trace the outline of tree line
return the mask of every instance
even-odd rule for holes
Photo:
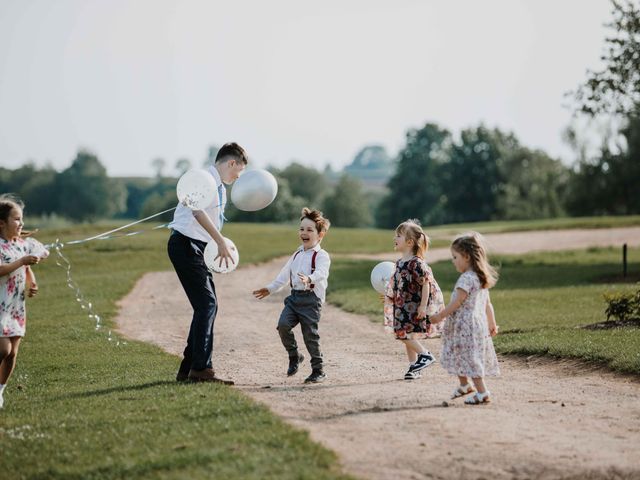
[[[524,146],[513,133],[478,125],[455,134],[435,122],[407,131],[405,144],[394,160],[389,157],[383,147],[376,145],[365,146],[341,173],[334,173],[329,166],[322,172],[295,162],[284,168],[269,168],[278,181],[279,195],[270,206],[258,212],[242,212],[230,205],[227,217],[233,221],[290,222],[296,218],[302,206],[320,207],[336,226],[390,228],[407,218],[417,218],[427,225],[462,222],[548,218],[563,216],[621,215],[640,214],[640,27],[640,8],[631,0],[612,0],[611,35],[607,38],[602,71],[588,72],[586,81],[570,94],[575,102],[574,110],[590,118],[606,115],[617,122],[616,135],[604,135],[595,151],[587,149],[576,127],[567,128],[566,139],[577,154],[573,165],[566,165],[542,151]],[[164,176],[165,160],[152,160],[156,178],[109,178],[104,167],[93,152],[80,150],[67,169],[59,172],[50,167],[38,169],[32,163],[14,170],[0,168],[0,191],[16,192],[26,201],[29,215],[59,215],[78,221],[117,217],[140,218],[176,206],[175,176]],[[175,166],[178,176],[192,165],[188,159],[179,159]],[[217,147],[211,146],[203,165],[210,165],[215,158]]]

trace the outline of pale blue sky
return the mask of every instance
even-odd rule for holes
[[[515,0],[421,1],[331,0],[320,2],[291,1],[99,0],[0,0],[0,166],[14,168],[28,160],[65,169],[80,146],[94,150],[112,175],[150,175],[152,158],[163,157],[172,166],[180,156],[201,164],[209,144],[235,140],[245,146],[256,166],[283,165],[294,159],[322,168],[329,161],[336,169],[348,163],[363,144],[383,143],[393,155],[402,146],[406,130],[431,120],[455,131],[481,122],[514,131],[525,144],[571,160],[560,136],[572,116],[562,95],[584,79],[586,68],[597,68],[611,8],[608,0]]]

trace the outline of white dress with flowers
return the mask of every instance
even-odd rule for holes
[[[488,289],[482,288],[477,274],[470,270],[461,275],[455,285],[452,300],[457,296],[457,288],[467,292],[468,296],[459,308],[444,321],[444,326],[442,335],[443,343],[440,360],[442,365],[450,374],[475,378],[499,375],[499,367],[491,336],[489,332],[486,313],[486,309],[489,293]]]
[[[0,277],[0,337],[21,337],[25,335],[26,321],[25,296],[26,284],[26,267],[22,266],[10,273]],[[41,243],[32,238],[20,238],[10,241],[0,237],[0,264],[9,264],[27,255],[34,255],[44,258],[48,256],[48,252]]]

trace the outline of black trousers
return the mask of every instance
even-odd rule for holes
[[[194,311],[186,345],[181,370],[212,368],[212,356],[214,336],[213,329],[218,307],[218,303],[212,274],[205,264],[203,254],[206,246],[206,242],[193,239],[173,230],[168,242],[168,254],[184,290]]]

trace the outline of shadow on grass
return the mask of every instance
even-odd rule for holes
[[[90,391],[69,393],[55,398],[57,400],[72,399],[94,397],[112,394],[113,393],[121,393],[133,391],[139,391],[160,386],[173,385],[181,385],[173,380],[161,380],[137,385],[125,385]]]

